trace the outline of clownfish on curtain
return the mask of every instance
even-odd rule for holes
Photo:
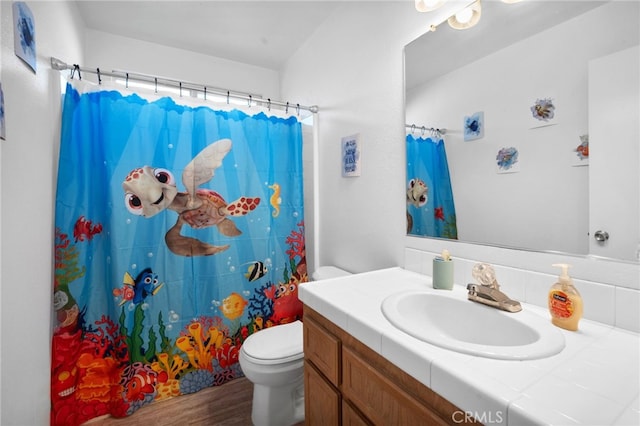
[[[251,115],[238,110],[214,110],[207,106],[184,106],[167,97],[146,99],[141,96],[70,79],[64,98],[55,218],[55,267],[53,297],[55,316],[52,342],[51,425],[77,425],[99,415],[126,416],[153,401],[198,391],[243,376],[238,360],[240,346],[248,336],[262,329],[302,318],[302,306],[297,296],[298,284],[308,281],[305,254],[302,167],[302,127],[295,117],[268,116],[262,112]]]
[[[441,137],[416,138],[409,133],[406,137],[407,171],[407,187],[406,191],[407,211],[407,234],[442,238],[457,239],[457,225],[454,201],[447,159],[444,141]]]

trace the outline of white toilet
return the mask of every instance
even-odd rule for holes
[[[304,421],[303,336],[302,321],[295,322],[276,326],[262,330],[249,336],[244,342],[240,351],[239,362],[244,374],[254,385],[253,394],[252,419],[254,426],[288,426]],[[348,275],[351,273],[335,267],[322,267],[312,274],[314,281]]]

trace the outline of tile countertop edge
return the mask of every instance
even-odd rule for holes
[[[466,412],[474,413],[481,418],[487,415],[495,417],[484,418],[494,424],[507,424],[507,416],[513,403],[520,400],[522,390],[518,391],[474,367],[480,357],[456,353],[418,340],[397,329],[387,321],[379,308],[382,301],[387,296],[404,290],[431,289],[431,277],[396,267],[315,282],[304,283],[300,286],[299,297],[306,305],[315,310],[422,383],[449,400]],[[557,365],[569,362],[602,335],[610,331],[611,327],[591,322],[585,328],[593,331],[587,336],[580,336],[561,330],[566,338],[568,346],[553,363],[548,359],[527,361],[529,365],[538,368],[541,377],[549,376]],[[530,421],[544,423],[545,419],[529,413],[520,413]],[[633,407],[612,414],[615,418],[629,413],[636,414]],[[413,360],[411,365],[398,365],[403,360]],[[628,397],[630,401],[639,397],[637,393]],[[486,360],[490,363],[501,362],[496,360]],[[511,363],[515,361],[501,361]]]

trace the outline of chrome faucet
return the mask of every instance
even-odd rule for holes
[[[499,285],[495,277],[495,271],[491,265],[484,263],[478,263],[473,268],[472,275],[479,283],[471,283],[467,285],[468,293],[468,299],[472,301],[478,302],[489,306],[498,308],[510,312],[518,312],[522,310],[520,303],[511,299],[499,290]]]

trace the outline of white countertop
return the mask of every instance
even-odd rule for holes
[[[327,280],[305,283],[300,286],[299,297],[306,305],[315,310],[419,381],[462,409],[465,413],[457,413],[454,421],[462,423],[465,415],[472,415],[485,424],[519,425],[538,424],[569,425],[640,425],[640,338],[638,334],[582,319],[577,333],[560,329],[567,344],[561,353],[547,358],[523,361],[499,360],[457,353],[419,340],[394,327],[384,316],[380,306],[386,297],[397,292],[416,289],[437,292],[448,290],[433,290],[430,277],[399,268],[391,268]],[[533,305],[522,304],[524,309],[550,319],[547,310]],[[456,284],[452,294],[466,299],[466,288]]]

